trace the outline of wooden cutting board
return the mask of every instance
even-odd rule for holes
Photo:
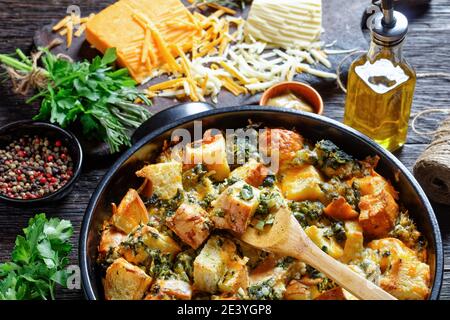
[[[371,4],[371,0],[363,0],[345,1],[345,6],[343,0],[323,0],[323,26],[325,30],[321,38],[326,43],[335,43],[333,49],[350,49],[357,48],[362,49],[367,48],[367,43],[361,30],[361,18],[364,12],[365,8]],[[76,60],[91,59],[100,53],[89,46],[84,36],[78,38],[74,38],[72,45],[68,50],[66,47],[65,42],[51,50],[56,54],[61,53],[69,56]],[[306,74],[300,74],[295,76],[295,80],[302,81],[310,84],[320,92],[324,100],[325,105],[330,97],[340,92],[335,80],[323,79]],[[224,89],[218,97],[217,107],[222,107],[249,104],[257,104],[260,98],[261,94],[235,96]],[[46,46],[56,38],[66,41],[57,33],[52,32],[52,26],[63,17],[56,17],[51,23],[36,31],[34,38],[35,47]],[[82,134],[77,134],[80,138],[87,155],[93,158],[109,156],[109,152],[106,144],[82,139]],[[152,112],[157,112],[181,102],[183,102],[175,99],[161,98],[155,98],[151,107]],[[329,70],[318,64],[315,68],[333,72],[343,57],[343,55],[333,55],[329,57],[333,66],[333,70]],[[159,77],[142,86],[145,87],[165,79]],[[82,8],[82,15],[85,16],[93,12],[86,8]],[[248,7],[241,14],[246,17],[248,11]]]

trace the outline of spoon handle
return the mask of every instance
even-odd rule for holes
[[[291,228],[291,232],[289,232],[289,242],[291,245],[287,254],[304,262],[325,274],[329,278],[336,282],[340,286],[348,291],[358,298],[364,300],[397,300],[397,299],[373,283],[355,272],[348,267],[327,254],[314,244],[304,232],[296,220],[292,217]]]

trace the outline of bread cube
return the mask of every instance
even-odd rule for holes
[[[357,221],[346,221],[344,226],[345,230],[346,238],[344,248],[344,253],[342,257],[341,256],[341,261],[347,264],[352,261],[359,260],[361,259],[364,248],[363,244],[364,240],[362,227],[360,225]]]
[[[290,163],[295,156],[298,151],[303,148],[303,137],[294,131],[282,129],[271,129],[267,128],[259,136],[259,147],[263,155],[267,157],[271,157],[273,161],[278,159],[279,161],[280,167]]]
[[[127,239],[127,235],[122,232],[111,226],[103,230],[101,236],[100,243],[98,249],[99,259],[103,259],[107,257],[111,252],[116,250],[122,242]]]
[[[334,238],[330,238],[326,236],[326,228],[319,228],[316,226],[310,226],[305,229],[306,233],[311,240],[320,248],[328,254],[334,258],[337,259],[341,258],[344,252],[341,246],[336,242]]]
[[[142,298],[152,282],[152,278],[141,269],[138,267],[133,265],[122,258],[118,258],[108,267],[104,281],[105,296],[106,300],[138,300]]]
[[[262,164],[251,158],[248,162],[232,171],[229,177],[241,180],[243,180],[254,187],[259,187],[267,176],[268,174],[268,169]]]
[[[338,220],[349,220],[357,218],[360,214],[354,210],[351,205],[347,202],[345,198],[341,196],[339,196],[339,197],[335,199],[325,207],[324,212],[327,216],[331,217]]]
[[[161,163],[148,165],[135,173],[139,177],[146,178],[151,184],[152,195],[153,193],[159,198],[163,200],[167,200],[171,199],[177,195],[178,191],[183,189],[182,182],[182,164],[175,161]]]
[[[170,279],[168,280],[158,280],[153,284],[149,294],[145,298],[145,300],[166,300],[171,299],[186,300],[190,300],[192,296],[192,289],[190,284],[184,281],[175,279]]]
[[[251,220],[251,219],[259,204],[259,199],[260,191],[244,182],[245,181],[240,181],[225,189],[213,203],[213,209],[211,213],[211,219],[214,223],[216,228],[231,230],[238,234],[243,234]]]
[[[299,168],[292,168],[283,172],[283,176],[281,186],[282,191],[285,197],[289,200],[300,201],[309,200],[313,201],[317,200],[321,200],[324,198],[324,194],[320,187],[320,183],[323,182],[321,175],[315,167],[311,165],[306,165]]]
[[[181,240],[190,245],[193,249],[197,249],[206,239],[209,235],[210,231],[210,223],[205,210],[196,204],[182,203],[175,213],[175,214],[166,219],[166,224],[179,236]]]
[[[137,191],[133,189],[129,189],[129,190],[117,208],[113,204],[113,209],[112,222],[115,227],[124,232],[128,234],[134,230],[138,225],[148,223],[149,219],[148,213],[146,208]]]
[[[124,256],[126,260],[135,264],[148,264],[150,257],[148,250],[158,250],[163,254],[171,254],[175,255],[181,251],[181,249],[177,243],[170,237],[161,233],[155,228],[148,226],[143,226],[143,227],[136,229],[134,233],[130,234],[126,242],[120,246],[119,253]]]
[[[234,254],[230,260],[227,266],[226,271],[223,278],[220,282],[218,286],[220,291],[224,293],[237,293],[241,287],[244,291],[248,288],[249,280],[248,269],[246,265],[248,261],[248,258],[241,258]]]
[[[156,229],[149,226],[145,226],[133,236],[137,239],[141,238],[144,245],[151,249],[158,249],[161,253],[166,254],[178,254],[181,250],[178,244],[170,237],[161,233]]]
[[[224,276],[231,257],[236,253],[236,247],[232,241],[218,236],[212,236],[207,242],[199,254],[194,261],[194,269],[193,274],[195,289],[201,291],[212,293],[218,292],[219,284]]]
[[[372,174],[361,178],[357,178],[352,180],[356,183],[360,192],[362,196],[369,195],[374,195],[379,194],[382,190],[386,190],[395,200],[398,200],[398,194],[390,183],[386,179],[375,172],[372,172]]]
[[[286,288],[286,290],[284,294],[284,299],[289,300],[310,300],[311,298],[311,293],[309,287],[297,280],[291,280]]]
[[[386,239],[374,240],[367,245],[370,249],[375,250],[378,254],[378,263],[381,269],[380,286],[385,290],[390,293],[398,299],[417,300],[427,299],[429,294],[430,276],[430,266],[420,261],[417,256],[416,253],[399,240],[395,238],[384,238]]]
[[[282,299],[286,289],[286,278],[289,272],[284,267],[277,266],[278,260],[275,256],[271,254],[260,264],[250,272],[249,278],[250,282],[248,292],[251,299],[255,300],[278,299]],[[270,284],[271,290],[267,290],[267,284]]]
[[[185,149],[184,161],[183,163],[186,169],[200,163],[204,164],[209,172],[214,171],[212,178],[217,181],[222,181],[230,175],[230,169],[227,158],[226,143],[222,134],[212,136],[211,132],[207,131],[204,136],[204,139],[195,142],[191,145],[187,145]]]
[[[391,194],[384,189],[381,192],[375,195],[368,195],[361,197],[359,204],[360,211],[359,222],[364,230],[364,234],[370,237],[378,238],[386,236],[393,228],[399,213],[399,209],[398,205]]]

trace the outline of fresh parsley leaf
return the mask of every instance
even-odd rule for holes
[[[116,48],[108,48],[105,53],[101,61],[101,62],[103,66],[108,65],[112,63],[116,60],[117,57],[116,52]]]
[[[0,264],[0,300],[50,299],[54,299],[54,288],[56,283],[65,286],[68,274],[65,268],[68,263],[68,255],[71,249],[69,240],[74,231],[69,221],[52,218],[48,220],[44,214],[39,214],[29,220],[29,224],[23,231],[24,235],[17,236],[12,254],[11,261]]]
[[[46,88],[39,88],[39,93],[27,101],[32,102],[41,98],[41,107],[38,115],[33,119],[42,120],[48,120],[65,128],[77,121],[81,124],[83,133],[87,138],[101,139],[107,142],[112,153],[119,151],[121,147],[130,145],[129,130],[137,127],[151,116],[150,112],[141,104],[134,103],[138,99],[147,105],[152,104],[137,87],[137,83],[130,77],[127,69],[114,70],[113,65],[117,58],[116,48],[109,48],[102,57],[98,56],[91,61],[72,62],[55,56],[46,49],[41,49],[44,53],[41,58],[42,65],[48,73],[49,82]]]

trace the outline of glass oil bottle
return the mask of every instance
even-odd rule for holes
[[[345,108],[344,123],[367,135],[388,150],[393,151],[401,147],[406,141],[409,120],[416,80],[416,75],[414,70],[402,56],[402,46],[408,30],[408,22],[406,17],[399,12],[393,10],[392,0],[382,0],[382,12],[377,13],[372,21],[371,34],[372,39],[368,53],[362,56],[353,62],[349,70]]]

